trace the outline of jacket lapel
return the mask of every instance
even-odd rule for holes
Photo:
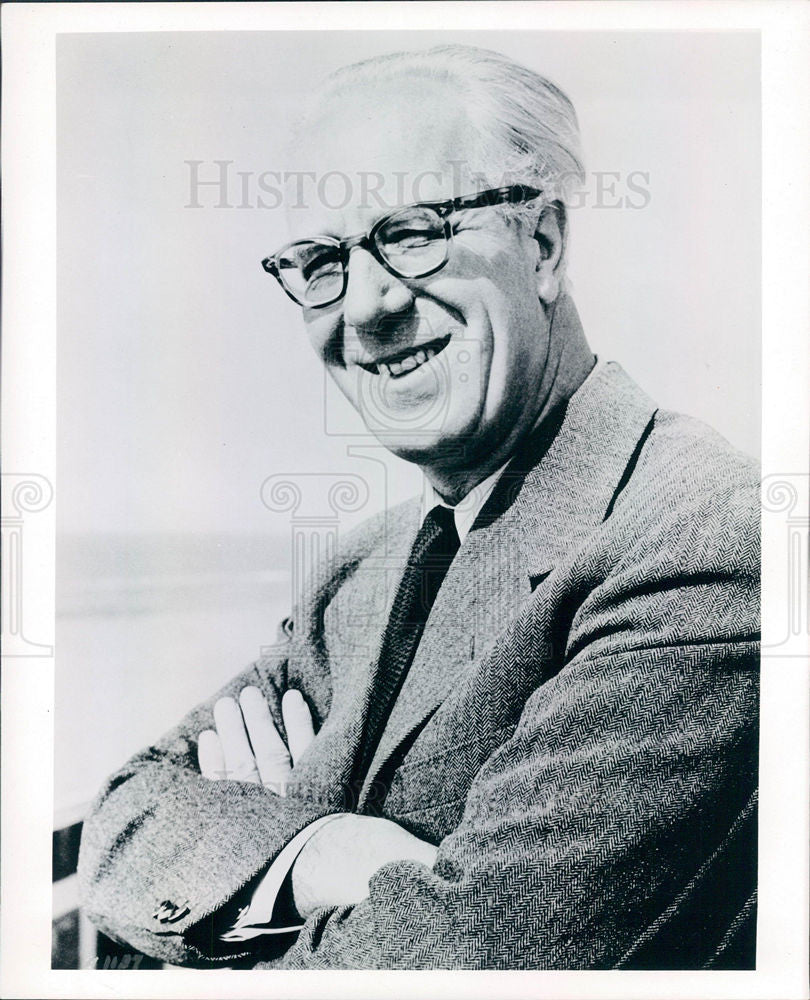
[[[433,607],[419,647],[365,779],[360,800],[361,809],[381,769],[392,756],[410,744],[429,718],[466,675],[473,661],[479,661],[494,644],[536,586],[603,521],[643,441],[656,407],[616,363],[598,364],[568,404],[555,436],[528,468],[521,468],[517,460],[507,469],[452,564]]]
[[[587,536],[603,522],[633,469],[657,408],[653,402],[627,375],[617,362],[599,363],[570,402],[561,428],[550,448],[530,474],[516,500],[516,514],[521,523],[527,571],[532,575],[547,574],[582,545]]]

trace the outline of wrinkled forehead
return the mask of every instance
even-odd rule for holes
[[[356,89],[326,99],[302,131],[294,149],[285,192],[285,203],[291,239],[318,233],[340,237],[365,230],[387,212],[406,204],[445,199],[474,190],[475,179],[484,171],[482,147],[464,98],[446,85],[424,79]]]

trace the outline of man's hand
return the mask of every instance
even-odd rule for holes
[[[367,896],[369,879],[382,866],[393,861],[412,860],[432,868],[437,851],[435,846],[419,839],[395,823],[382,818],[348,814],[338,817],[314,833],[299,854],[292,868],[292,889],[296,910],[305,918],[316,909],[358,903]],[[198,760],[202,775],[209,780],[231,780],[260,783],[283,797],[293,767],[315,737],[311,715],[300,691],[288,690],[282,698],[282,715],[287,735],[286,744],[277,730],[264,697],[258,688],[250,686],[243,689],[238,700],[228,697],[220,699],[214,706],[215,730],[203,730],[198,740]],[[275,879],[270,878],[269,889],[262,879],[253,894],[247,919],[253,923],[262,924],[270,920],[276,898]]]
[[[411,860],[432,868],[437,854],[437,847],[416,837],[392,821],[370,816],[347,814],[339,817],[317,831],[306,844],[292,867],[292,889],[296,909],[305,918],[320,907],[331,907],[358,903],[369,895],[369,880],[380,867],[391,862]]]
[[[307,705],[299,690],[287,690],[282,699],[282,714],[288,742],[284,742],[274,723],[264,696],[258,688],[249,685],[242,690],[238,702],[232,697],[221,698],[214,707],[216,730],[205,730],[200,734],[198,744],[198,761],[202,775],[211,780],[232,780],[262,784],[281,796],[286,795],[286,788],[292,769],[314,738],[313,722]]]

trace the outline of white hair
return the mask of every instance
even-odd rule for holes
[[[499,53],[476,47],[454,44],[439,46],[423,51],[405,51],[382,55],[340,68],[331,74],[312,96],[312,108],[318,108],[353,90],[373,91],[375,86],[400,80],[418,78],[442,84],[456,91],[462,99],[484,163],[484,174],[491,185],[520,184],[543,189],[546,201],[565,201],[565,191],[572,181],[581,182],[584,175],[577,118],[572,102],[552,81]]]

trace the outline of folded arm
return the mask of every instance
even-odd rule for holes
[[[193,711],[158,743],[139,753],[105,783],[84,826],[79,863],[83,908],[107,935],[173,964],[223,964],[248,955],[248,947],[214,944],[213,922],[231,922],[245,903],[245,894],[270,861],[302,828],[331,810],[328,802],[304,794],[282,797],[262,785],[247,781],[211,781],[202,776],[198,764],[198,736],[212,726],[214,706],[224,697],[236,697],[245,686],[259,688],[279,729],[284,731],[280,700],[286,687],[288,643],[284,642]]]
[[[536,663],[538,686],[525,702],[513,733],[471,778],[460,821],[435,852],[391,821],[354,816],[320,827],[297,857],[291,881],[305,925],[286,950],[259,938],[243,947],[252,965],[282,968],[602,968],[632,964],[673,913],[686,914],[707,883],[718,924],[710,927],[705,906],[691,923],[710,949],[747,899],[736,899],[748,886],[739,869],[722,872],[742,823],[749,830],[757,760],[758,596],[755,517],[741,518],[726,504],[722,537],[714,530],[707,547],[693,533],[707,523],[704,511],[686,509],[615,554],[591,555],[563,587],[552,580],[499,641],[500,649]],[[132,944],[172,961],[217,961],[217,942],[187,933],[215,912],[217,929],[230,926],[272,859],[327,808],[283,798],[256,781],[208,781],[196,767],[197,734],[211,726],[213,701],[107,786],[84,853],[99,913]],[[151,906],[169,884],[181,897],[187,873],[210,890],[199,906],[175,925],[147,934]],[[275,725],[281,724],[280,695],[287,683],[254,674],[241,676],[225,693],[235,698],[246,684],[265,692]],[[128,787],[125,811],[117,812],[114,798],[122,780]],[[679,536],[689,544],[676,552]]]
[[[430,866],[436,858],[436,848],[387,819],[353,814],[334,814],[311,822],[285,846],[266,872],[251,889],[248,901],[231,927],[219,925],[222,941],[244,941],[290,929],[292,920],[298,928],[318,908],[357,903],[367,896],[369,879],[383,865],[393,861],[414,860]],[[198,744],[200,772],[211,781],[233,780],[259,784],[284,797],[293,768],[315,737],[310,711],[299,690],[286,690],[281,701],[286,742],[276,727],[261,690],[249,685],[240,692],[238,699],[223,697],[215,703],[213,713],[217,729],[202,731]],[[283,885],[289,881],[293,903],[273,920]]]

